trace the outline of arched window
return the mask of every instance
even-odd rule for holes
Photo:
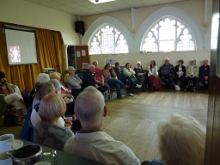
[[[148,29],[143,38],[141,46],[141,51],[146,52],[160,52],[181,51],[195,51],[196,49],[196,45],[195,40],[192,34],[187,26],[182,23],[182,22],[175,18],[170,16],[166,16],[156,22]]]
[[[109,24],[105,24],[105,25],[98,29],[96,33],[92,36],[89,44],[90,48],[90,54],[113,54],[118,53],[116,54],[124,53],[128,53],[128,47],[127,42],[123,34],[116,28]]]

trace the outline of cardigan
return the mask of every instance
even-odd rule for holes
[[[152,71],[149,65],[148,67],[148,77],[149,77],[156,74],[157,76],[158,74],[157,66],[154,66],[154,68],[152,68]]]
[[[193,68],[194,76],[193,74],[194,77],[198,77],[199,73],[199,70],[197,65],[194,65]],[[191,76],[192,72],[191,74],[191,65],[188,65],[186,69],[186,75],[187,77]]]

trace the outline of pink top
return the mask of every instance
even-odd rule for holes
[[[105,69],[103,69],[103,74],[105,81],[105,82],[109,80],[109,79],[113,79],[113,77],[111,75],[112,72],[112,74],[115,78],[116,75],[114,71],[115,70],[111,70],[111,73],[110,72],[109,70]]]

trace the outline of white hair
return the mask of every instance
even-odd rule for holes
[[[53,84],[55,88],[55,90],[56,92],[60,90],[61,88],[60,82],[56,79],[51,79],[49,82]]]
[[[70,65],[67,69],[67,72],[70,72],[70,70],[75,70],[75,68],[71,66]]]
[[[172,114],[170,121],[160,123],[158,126],[159,139],[159,147],[162,158],[162,160],[164,160],[170,165],[199,165],[203,164],[204,160],[205,144],[205,131],[203,127],[193,118],[191,117],[185,117],[178,115],[174,114],[173,116]]]
[[[75,111],[77,115],[78,115],[81,122],[82,126],[90,127],[97,126],[99,125],[103,117],[105,103],[104,98],[100,91],[99,91],[94,87],[90,86],[86,88],[80,93],[76,99],[75,104]]]
[[[164,59],[169,61],[171,60],[167,57]]]
[[[42,83],[49,82],[50,80],[50,78],[48,74],[44,73],[39,73],[41,74],[38,74],[37,78],[37,82]]]
[[[136,63],[141,65],[141,62],[140,61],[136,61],[138,62]]]

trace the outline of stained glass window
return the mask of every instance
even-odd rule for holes
[[[167,17],[163,19],[161,19],[152,26],[151,27],[146,33],[143,38],[142,44],[141,47],[141,51],[146,52],[160,52],[181,51],[195,51],[195,41],[192,35],[187,27],[182,23],[178,20],[174,18]]]
[[[90,45],[90,54],[113,54],[118,53],[116,54],[124,53],[128,53],[128,47],[127,42],[123,34],[114,27],[110,25],[106,25],[102,27],[101,27],[99,31],[94,34],[96,35],[93,36],[91,41],[89,45]]]

